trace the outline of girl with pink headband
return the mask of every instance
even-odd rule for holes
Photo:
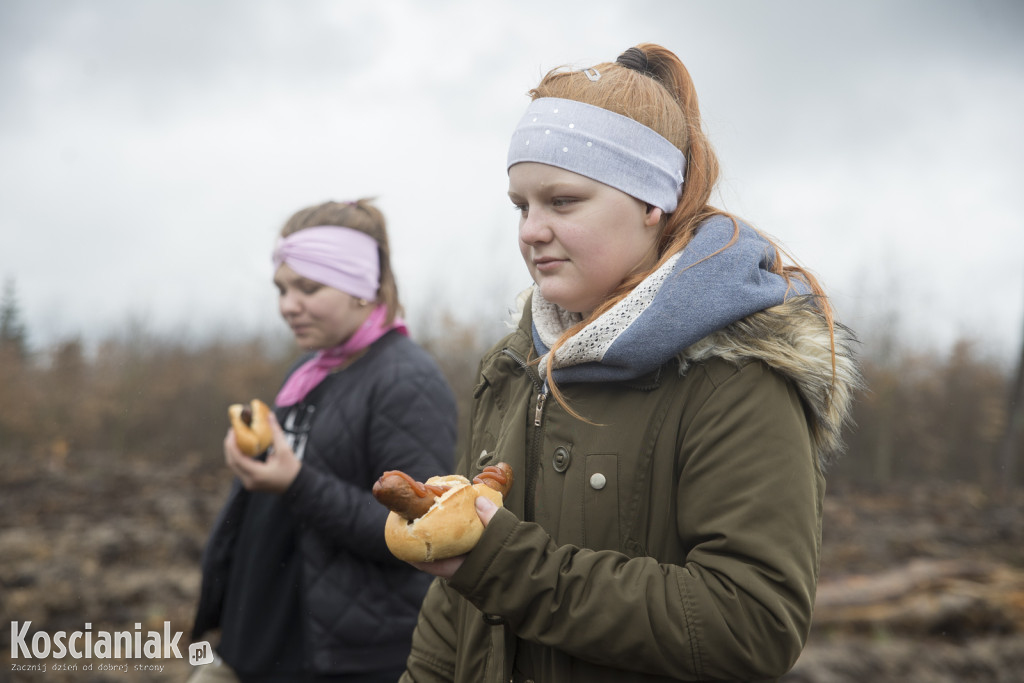
[[[509,198],[519,217],[518,245],[533,285],[521,296],[514,329],[481,360],[468,435],[456,471],[470,478],[498,460],[511,464],[516,481],[500,509],[478,497],[477,512],[486,528],[476,547],[461,557],[416,565],[437,577],[423,605],[403,683],[582,683],[775,679],[792,667],[808,636],[819,564],[825,465],[843,449],[840,436],[859,380],[849,331],[835,321],[826,295],[812,273],[787,261],[778,245],[748,224],[709,204],[719,167],[702,127],[694,84],[678,56],[661,46],[643,43],[614,60],[581,70],[556,69],[542,78],[511,137],[506,162]]]
[[[384,216],[369,199],[352,202],[329,202],[298,211],[286,223],[271,255],[281,315],[306,353],[289,372],[275,399],[274,444],[264,456],[253,460],[241,454],[230,431],[224,442],[225,460],[238,478],[208,543],[203,560],[203,586],[193,634],[194,641],[219,628],[218,661],[195,670],[192,681],[255,680],[395,681],[402,671],[416,617],[430,577],[393,558],[384,543],[383,529],[388,510],[372,499],[372,484],[386,470],[401,470],[421,480],[452,470],[456,410],[451,390],[433,358],[408,337],[391,262]]]

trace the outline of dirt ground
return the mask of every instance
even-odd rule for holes
[[[783,679],[789,683],[1024,681],[1024,492],[998,503],[977,486],[917,484],[879,493],[831,491],[826,503],[821,580],[812,636],[796,667]],[[164,666],[163,672],[99,671],[101,664],[126,660],[48,659],[30,662],[11,658],[11,621],[32,622],[29,633],[82,630],[88,621],[93,632],[134,630],[183,632],[177,646],[186,658],[193,609],[199,585],[198,564],[203,543],[230,482],[220,464],[192,456],[156,465],[140,460],[126,462],[95,454],[70,454],[63,462],[0,455],[0,682],[111,681],[183,681],[190,669],[185,659],[139,660]],[[24,663],[47,664],[47,672],[13,670]],[[78,671],[54,671],[53,664],[77,663]]]
[[[1018,491],[1007,500],[996,501],[979,486],[947,484],[908,485],[874,493],[832,492],[826,499],[821,573],[811,638],[798,663],[784,679],[789,683],[917,682],[934,683],[977,681],[1024,682],[1024,491]]]

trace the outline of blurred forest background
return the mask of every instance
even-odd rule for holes
[[[123,630],[140,621],[155,628],[168,620],[187,637],[198,588],[198,561],[207,533],[230,483],[219,446],[227,428],[226,405],[255,396],[270,400],[296,352],[288,337],[196,341],[152,336],[143,324],[131,321],[91,349],[75,337],[46,348],[32,347],[13,284],[8,282],[0,306],[0,548],[1,680],[182,680],[187,664],[172,660],[163,674],[92,676],[11,672],[9,620],[32,621],[32,631],[77,630],[88,620],[95,629]],[[1020,361],[991,356],[982,338],[963,338],[943,352],[908,345],[890,325],[858,331],[868,390],[858,397],[848,454],[829,471],[820,587],[811,642],[787,681],[1011,681],[1024,669],[1024,449]],[[414,329],[416,339],[434,354],[466,409],[479,355],[497,339],[443,314],[434,324]]]

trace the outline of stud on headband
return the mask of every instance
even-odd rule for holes
[[[530,104],[513,134],[507,158],[507,169],[520,162],[539,162],[574,172],[612,187],[670,213],[677,207],[683,183],[686,163],[683,153],[672,143],[652,129],[630,118],[600,107],[562,98],[538,98]]]

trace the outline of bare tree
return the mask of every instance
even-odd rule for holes
[[[1007,408],[1007,417],[1005,431],[999,447],[997,461],[1000,471],[999,486],[1000,492],[1004,497],[1016,484],[1016,467],[1019,456],[1022,432],[1024,432],[1024,335],[1022,335],[1020,352],[1015,380],[1010,390]]]
[[[24,361],[28,354],[27,331],[21,320],[21,314],[17,301],[15,284],[13,279],[6,279],[4,286],[2,296],[0,296],[0,348],[8,352],[5,356],[12,355],[20,361]]]

